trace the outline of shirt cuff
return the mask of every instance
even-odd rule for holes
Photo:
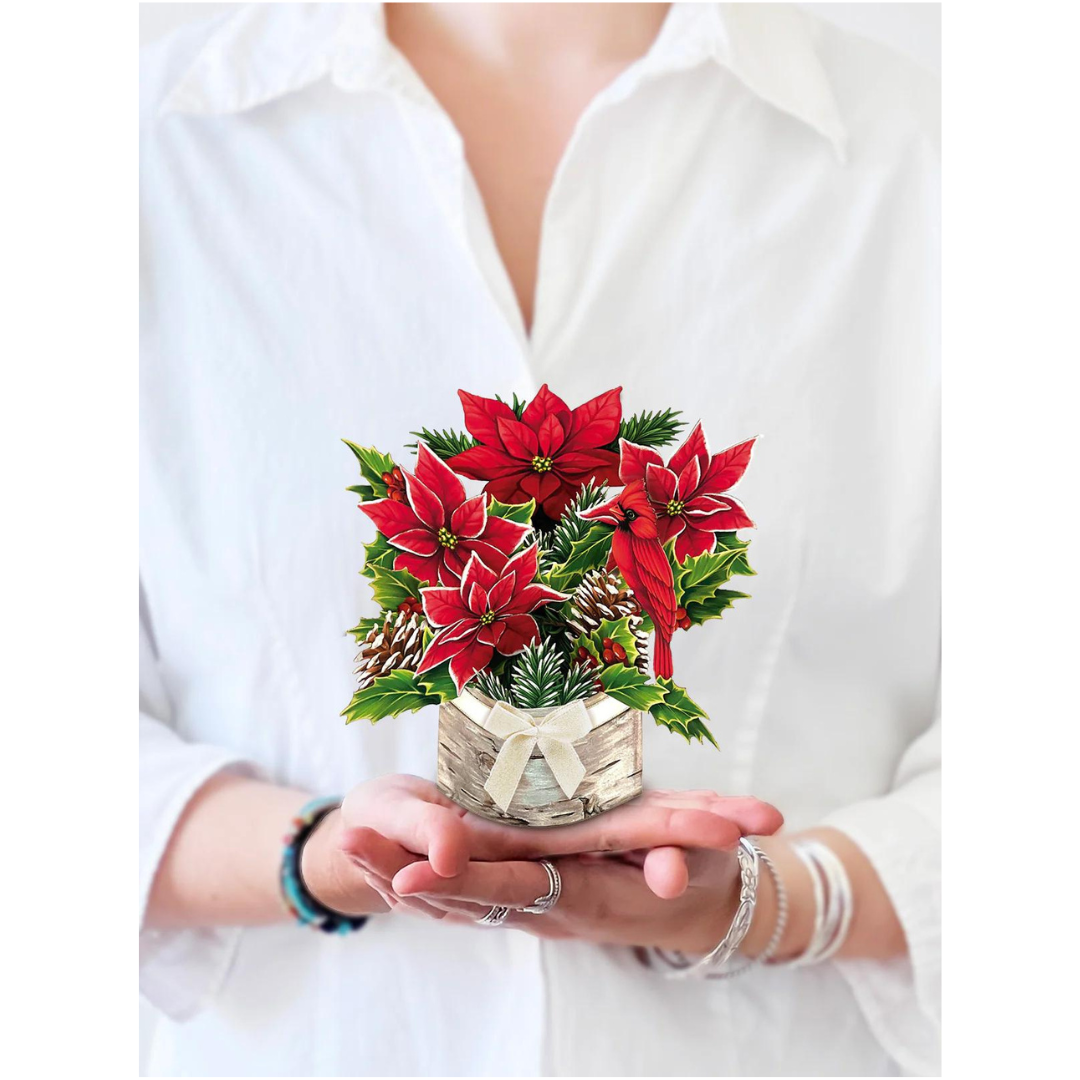
[[[904,931],[909,955],[890,961],[854,960],[837,961],[837,968],[848,983],[874,1035],[907,1075],[940,1075],[941,958],[940,949],[940,827],[899,792],[840,809],[821,822],[846,834],[868,857],[891,900]]]

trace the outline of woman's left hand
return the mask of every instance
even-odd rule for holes
[[[597,943],[675,949],[691,954],[708,952],[724,937],[733,919],[739,900],[740,871],[734,853],[657,848],[638,857],[574,856],[556,860],[562,879],[562,893],[556,907],[541,915],[512,910],[504,925],[549,938],[576,938]],[[476,922],[495,905],[523,908],[548,892],[548,876],[536,861],[470,862],[464,872],[453,878],[438,877],[425,860],[403,868],[393,878],[393,891],[449,912],[448,920]]]

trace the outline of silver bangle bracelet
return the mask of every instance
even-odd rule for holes
[[[654,949],[653,954],[670,968],[665,974],[670,978],[682,978],[713,974],[729,961],[744,939],[750,927],[757,901],[757,893],[760,874],[760,851],[749,839],[741,838],[735,853],[740,867],[740,889],[739,904],[729,930],[719,944],[698,961],[690,961],[680,953],[670,953],[666,950]]]
[[[782,880],[771,859],[765,851],[759,848],[759,857],[766,867],[773,882],[776,895],[776,904],[777,910],[775,927],[771,936],[762,952],[755,958],[755,963],[767,964],[774,957],[780,946],[786,929],[788,918],[788,904],[787,893]]]

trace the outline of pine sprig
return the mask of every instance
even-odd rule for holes
[[[495,395],[495,400],[505,404],[509,404],[516,417],[520,420],[523,413],[528,403],[526,400],[519,399],[515,392],[512,397],[512,402],[508,403],[499,395]]]
[[[598,692],[597,679],[595,670],[583,664],[571,662],[569,665],[562,692],[561,704],[566,704],[576,700],[587,698]]]
[[[419,431],[412,431],[411,434],[424,441],[432,452],[441,459],[446,460],[480,444],[468,434],[449,429],[432,431],[424,427]],[[417,448],[417,443],[407,444],[407,447],[415,452]]]
[[[666,446],[675,440],[687,423],[676,418],[682,415],[680,410],[665,409],[654,411],[642,411],[625,419],[620,423],[619,438],[609,447],[617,452],[619,439],[624,439],[637,445],[652,447]]]
[[[604,501],[606,489],[601,486],[590,484],[582,488],[564,512],[556,525],[540,543],[541,557],[548,565],[557,565],[564,562],[570,557],[572,545],[575,541],[583,539],[595,523],[581,518],[580,514]]]
[[[515,705],[520,708],[544,708],[557,706],[560,702],[564,679],[562,658],[551,642],[542,643],[538,645],[530,645],[516,660],[511,677],[511,689]]]
[[[477,674],[473,680],[472,685],[479,691],[495,701],[509,701],[509,692],[503,679],[494,673],[486,670]]]

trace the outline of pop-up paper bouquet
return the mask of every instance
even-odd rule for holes
[[[623,420],[619,387],[572,409],[544,385],[530,402],[494,400],[459,391],[467,433],[419,430],[411,471],[377,450],[350,444],[365,482],[351,489],[378,530],[362,568],[382,613],[356,625],[358,689],[343,716],[374,721],[433,704],[440,705],[438,786],[459,805],[491,819],[521,825],[556,825],[576,822],[622,804],[642,792],[642,715],[688,739],[715,743],[702,710],[674,679],[671,644],[674,634],[718,617],[745,594],[726,587],[733,575],[752,575],[737,529],[754,524],[730,492],[749,464],[753,439],[712,454],[699,423],[666,462],[657,448],[674,443],[684,426],[674,410],[640,413]]]

